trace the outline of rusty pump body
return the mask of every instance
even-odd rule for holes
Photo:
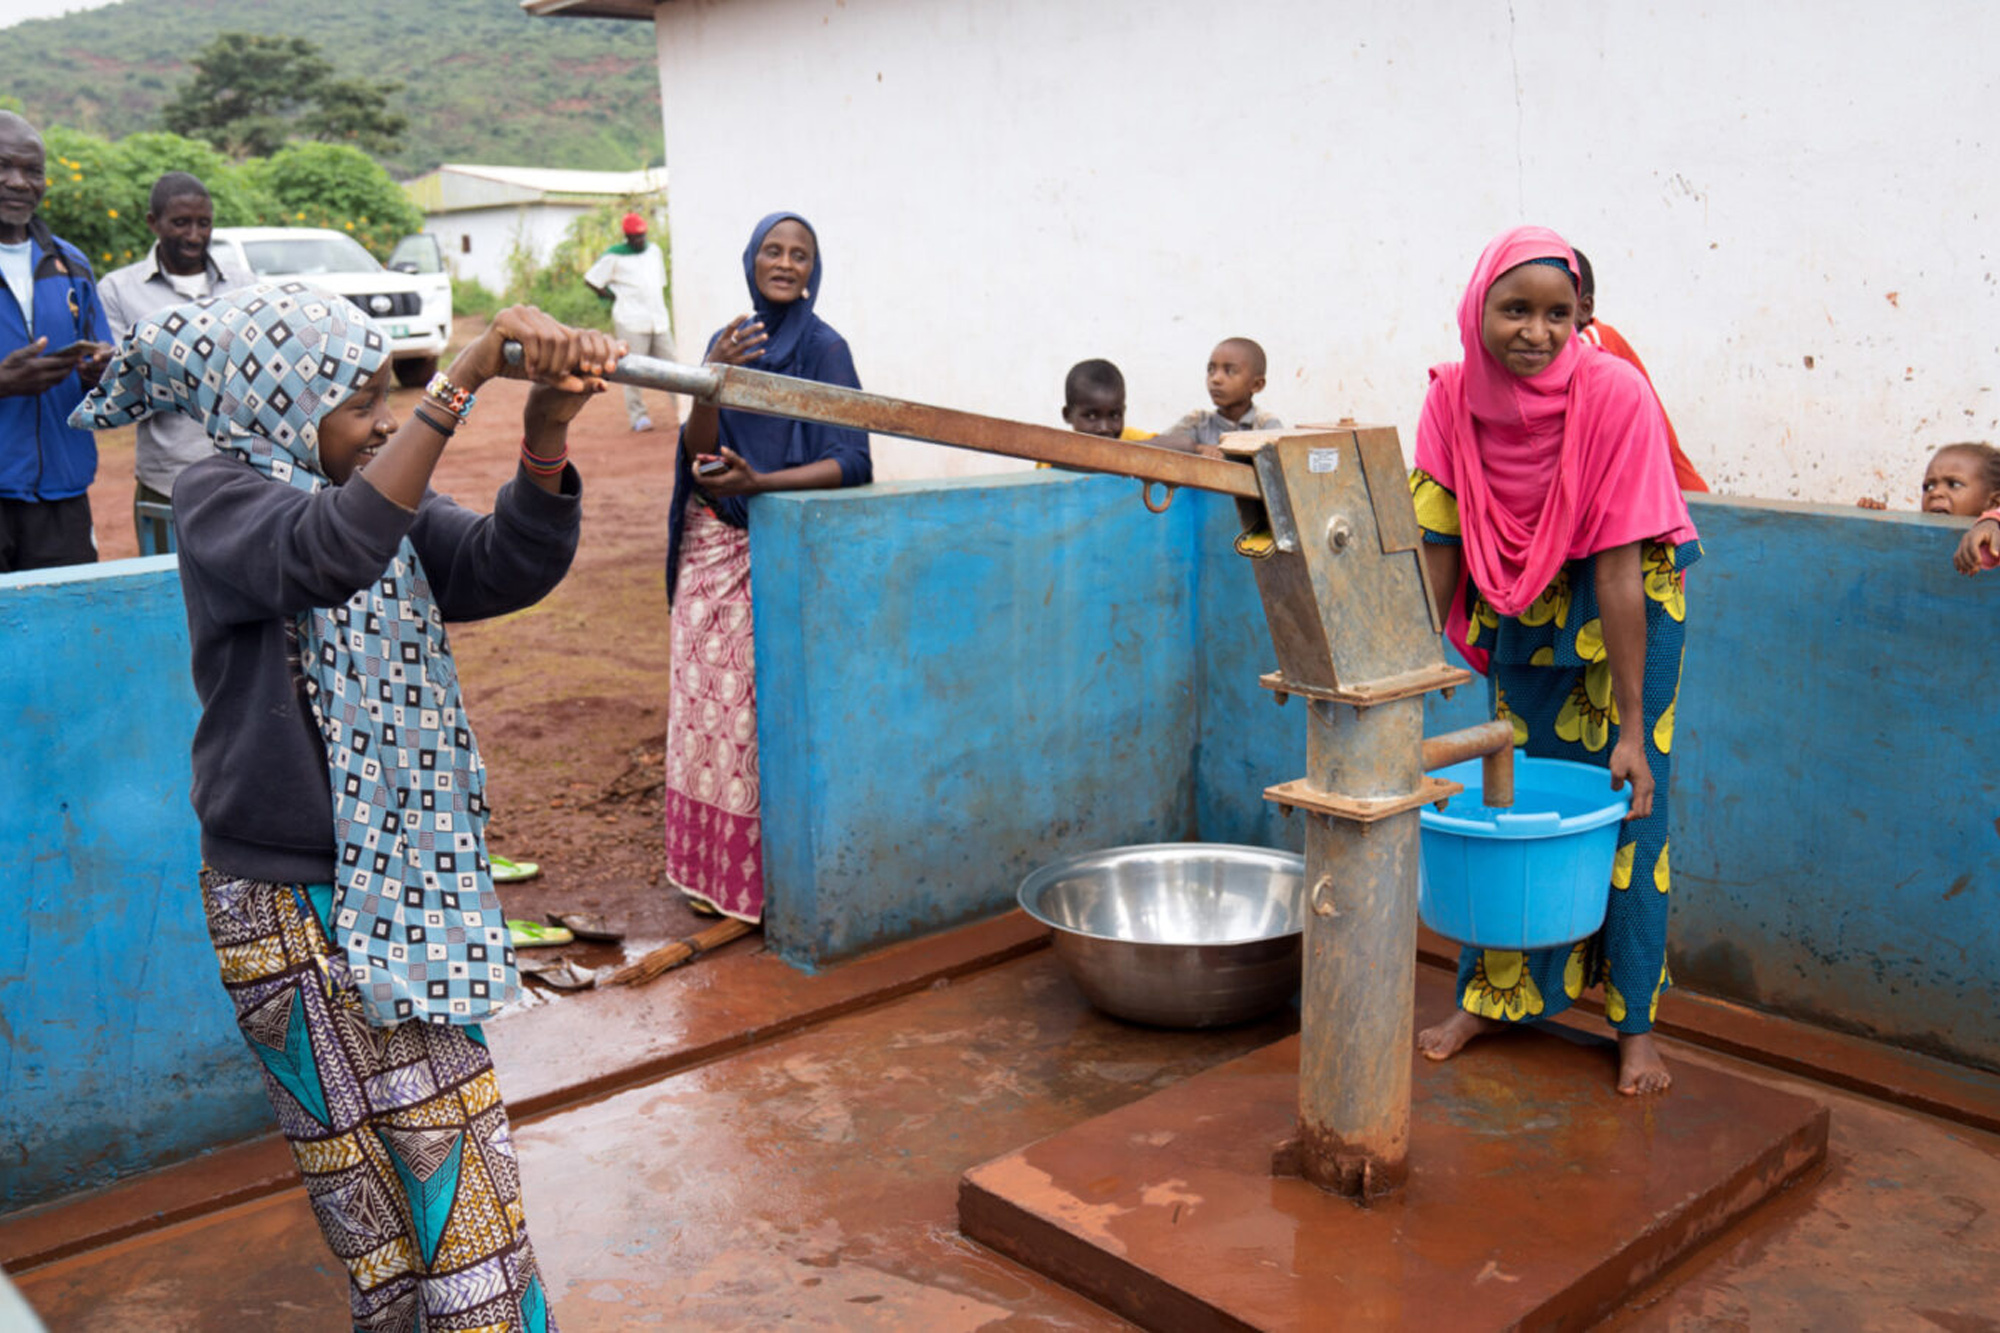
[[[1416,947],[1419,809],[1464,790],[1425,772],[1478,755],[1486,756],[1488,803],[1511,804],[1512,727],[1503,720],[1428,740],[1422,730],[1424,696],[1467,682],[1471,673],[1445,663],[1402,456],[1394,428],[1350,426],[1231,436],[1220,459],[967,413],[738,367],[693,366],[628,356],[611,379],[695,397],[717,407],[849,427],[1142,480],[1146,506],[1163,510],[1179,486],[1234,496],[1245,529],[1237,549],[1252,557],[1279,668],[1261,680],[1281,704],[1292,694],[1307,700],[1307,772],[1303,778],[1267,789],[1266,799],[1305,812],[1307,897],[1298,1137],[1278,1152],[1275,1167],[1361,1201],[1394,1190],[1407,1175]],[[1151,498],[1156,483],[1168,488],[1159,504]]]

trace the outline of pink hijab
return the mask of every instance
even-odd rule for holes
[[[1435,367],[1417,433],[1416,464],[1457,496],[1463,537],[1463,572],[1447,625],[1449,639],[1483,672],[1490,654],[1467,646],[1463,580],[1469,578],[1490,605],[1503,616],[1519,615],[1546,589],[1566,561],[1652,537],[1679,544],[1697,536],[1674,474],[1664,414],[1644,378],[1629,364],[1573,334],[1548,367],[1529,377],[1515,376],[1488,352],[1481,336],[1487,291],[1507,271],[1535,259],[1559,259],[1575,274],[1575,255],[1561,236],[1544,227],[1518,227],[1499,236],[1483,252],[1457,309],[1465,360]]]

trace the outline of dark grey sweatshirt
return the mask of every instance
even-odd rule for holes
[[[203,710],[194,738],[192,799],[202,827],[202,856],[210,868],[264,881],[330,882],[335,875],[332,803],[326,753],[296,666],[295,614],[308,608],[337,606],[380,577],[406,534],[414,546],[445,619],[476,620],[533,605],[555,587],[568,570],[580,532],[580,482],[573,467],[564,473],[561,495],[551,495],[520,474],[500,488],[492,515],[476,514],[431,491],[414,514],[389,500],[361,477],[312,494],[266,478],[239,459],[219,454],[189,466],[172,491],[179,565],[190,630],[193,682]]]

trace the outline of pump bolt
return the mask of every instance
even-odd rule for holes
[[[1340,554],[1349,546],[1353,535],[1351,526],[1344,516],[1336,516],[1329,521],[1326,535],[1329,548],[1335,554]]]

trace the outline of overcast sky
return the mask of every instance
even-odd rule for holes
[[[116,0],[0,0],[0,28],[31,19],[58,16],[67,12],[96,8]]]

